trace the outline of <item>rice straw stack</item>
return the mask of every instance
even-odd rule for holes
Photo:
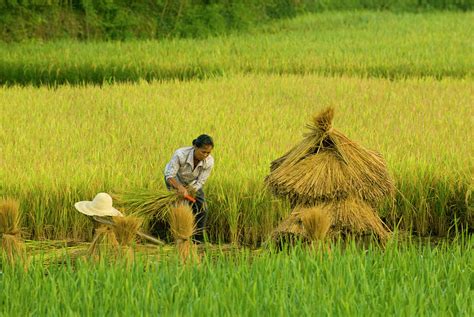
[[[376,205],[387,197],[392,197],[394,193],[394,186],[387,170],[386,165],[381,155],[374,151],[366,149],[348,138],[340,132],[332,127],[332,122],[334,115],[334,110],[330,108],[316,116],[308,127],[309,131],[301,142],[287,153],[271,163],[271,174],[266,177],[265,181],[275,194],[290,199],[294,204],[310,206],[325,201],[338,200],[353,196],[370,203]]]
[[[376,207],[386,199],[393,199],[395,189],[382,156],[377,152],[367,149],[348,138],[332,126],[335,111],[329,107],[313,118],[312,122],[307,126],[309,130],[302,141],[281,157],[272,162],[269,175],[265,179],[267,186],[278,196],[287,198],[295,208],[288,218],[274,231],[273,237],[296,236],[314,240],[320,239],[328,233],[332,235],[338,234],[375,235],[379,241],[384,243],[389,235],[389,230],[377,214]]]

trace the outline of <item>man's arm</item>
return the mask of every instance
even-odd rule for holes
[[[177,173],[179,169],[180,164],[179,163],[179,157],[177,152],[175,152],[173,156],[169,162],[166,166],[165,171],[165,178],[168,183],[174,188],[178,191],[178,193],[184,196],[188,194],[187,190],[186,189],[176,178]]]
[[[188,191],[186,189],[176,178],[172,177],[171,177],[167,179],[168,183],[178,191],[178,193],[184,197],[184,196],[188,195]]]

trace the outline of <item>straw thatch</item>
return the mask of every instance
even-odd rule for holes
[[[332,122],[334,115],[334,110],[329,108],[313,118],[312,122],[308,126],[309,132],[304,135],[304,139],[296,146],[280,158],[271,163],[271,173],[265,179],[267,185],[272,189],[275,194],[288,198],[295,205],[313,206],[322,202],[345,199],[350,196],[356,197],[375,205],[387,197],[393,196],[394,188],[392,181],[388,173],[385,162],[379,153],[367,149],[349,139],[340,132],[332,127]]]
[[[195,232],[196,228],[195,223],[195,218],[192,212],[191,207],[187,204],[178,204],[172,208],[169,217],[169,222],[172,235],[175,241],[179,256],[183,262],[187,262],[189,260],[199,260],[197,253],[196,247],[192,241],[192,237]]]
[[[19,204],[16,200],[9,198],[0,200],[0,231],[1,247],[3,255],[5,255],[7,260],[12,264],[17,259],[24,257],[24,245],[21,239],[20,229],[20,219]]]

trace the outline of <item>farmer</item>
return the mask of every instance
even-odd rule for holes
[[[214,159],[210,154],[214,147],[213,139],[205,133],[193,140],[191,147],[184,147],[176,150],[171,159],[167,164],[164,171],[165,177],[165,182],[168,189],[176,189],[180,195],[184,197],[189,194],[185,186],[192,187],[196,192],[196,202],[192,204],[193,213],[196,217],[197,232],[195,238],[198,242],[203,242],[205,226],[207,217],[207,207],[203,190],[203,186],[210,174],[214,164]]]

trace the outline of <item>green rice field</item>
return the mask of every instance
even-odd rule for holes
[[[331,12],[301,16],[291,20],[275,22],[253,32],[206,39],[174,39],[159,41],[95,42],[41,42],[0,44],[0,84],[21,84],[98,83],[118,81],[134,82],[142,80],[164,80],[177,79],[188,80],[227,76],[241,73],[343,75],[386,78],[433,77],[473,78],[474,64],[473,35],[465,30],[473,29],[473,12],[437,12],[421,14],[366,11],[368,12]]]
[[[39,264],[33,264],[26,272],[23,267],[8,267],[0,277],[0,316],[50,315],[73,316],[82,315],[160,315],[175,316],[190,315],[249,316],[266,315],[277,316],[300,315],[335,316],[428,316],[470,316],[474,313],[473,294],[474,273],[472,265],[474,258],[471,240],[448,245],[442,244],[435,247],[423,246],[413,243],[401,245],[392,244],[384,252],[377,248],[361,250],[352,245],[346,247],[334,246],[331,254],[297,248],[288,252],[276,253],[270,251],[256,252],[245,250],[234,252],[207,251],[200,264],[183,265],[173,256],[167,258],[164,252],[139,258],[132,266],[120,263],[69,262],[60,266],[51,265],[46,268]]]

